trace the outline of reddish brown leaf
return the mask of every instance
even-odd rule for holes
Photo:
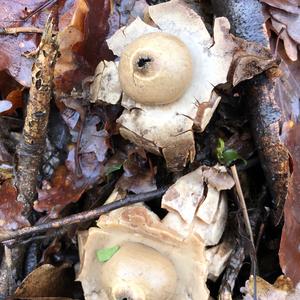
[[[23,94],[21,90],[13,90],[6,96],[6,100],[7,100],[11,103],[11,107],[7,110],[2,112],[1,115],[7,115],[5,116],[13,115],[16,113],[16,109],[21,108],[23,107],[23,103],[22,94]]]
[[[34,205],[34,209],[40,212],[47,211],[52,218],[56,218],[65,206],[73,202],[78,201],[83,193],[86,189],[88,185],[86,179],[84,178],[79,179],[73,174],[64,166],[60,166],[55,172],[50,183],[45,181],[42,189],[38,190],[38,201],[35,201]]]
[[[44,264],[36,269],[27,276],[23,281],[16,291],[14,297],[21,299],[26,299],[36,297],[56,297],[67,296],[72,297],[72,293],[74,288],[74,274],[72,270],[68,264],[64,264],[58,267],[55,267],[49,264]]]
[[[291,154],[293,161],[293,172],[289,187],[287,200],[284,209],[284,223],[279,254],[280,262],[283,272],[293,280],[295,286],[300,280],[300,247],[299,249],[300,241],[300,185],[299,186],[300,178],[300,147],[299,143],[300,137],[300,123],[290,128],[286,127],[288,130],[286,140],[286,144]]]
[[[22,216],[22,212],[24,208],[21,202],[17,202],[17,189],[12,185],[11,181],[6,180],[0,188],[0,227],[7,230],[15,230],[21,227],[29,226],[30,225],[26,218]]]
[[[17,36],[9,35],[0,35],[0,71],[6,71],[20,83],[21,85],[29,87],[31,83],[31,71],[33,60],[25,57],[23,53],[34,51],[37,46],[39,37],[41,35],[33,34],[18,34]],[[21,22],[20,19],[26,16],[26,7],[28,12],[33,10],[41,4],[45,0],[5,0],[1,1],[0,20],[0,27],[17,27],[21,26],[28,27],[34,27],[43,28],[48,13],[49,13],[48,9],[42,12],[35,18],[31,18],[25,22]]]
[[[85,77],[92,74],[98,62],[103,59],[108,60],[114,58],[106,46],[105,39],[108,32],[108,19],[110,12],[110,0],[104,0],[99,1],[93,0],[75,0],[72,9],[74,12],[71,19],[68,10],[62,18],[65,24],[69,18],[69,24],[59,33],[59,40],[61,57],[57,60],[55,80],[57,89],[64,92],[68,92],[72,90],[74,86],[81,87],[82,81]]]

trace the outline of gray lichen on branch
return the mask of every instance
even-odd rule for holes
[[[16,185],[18,189],[18,200],[24,204],[24,209],[23,213],[26,218],[30,220],[33,202],[36,196],[37,177],[43,151],[44,151],[48,121],[53,86],[54,68],[58,52],[58,46],[56,38],[53,34],[53,21],[49,17],[40,44],[38,48],[35,62],[32,69],[32,84],[30,90],[29,98],[22,139],[17,150],[17,164]]]

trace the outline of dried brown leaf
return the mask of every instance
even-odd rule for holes
[[[40,212],[47,211],[51,218],[57,218],[59,214],[65,206],[73,202],[77,202],[81,196],[88,186],[88,181],[84,178],[77,178],[76,175],[67,170],[66,166],[60,166],[53,175],[50,183],[45,181],[43,185],[43,188],[38,190],[38,200],[34,202],[34,209]]]
[[[73,7],[73,14],[71,19],[69,12],[66,10],[67,17],[62,16],[65,25],[69,19],[69,24],[59,32],[58,38],[61,55],[57,62],[55,69],[55,81],[58,91],[63,92],[69,92],[75,87],[81,88],[82,80],[93,72],[98,62],[103,59],[111,59],[112,57],[105,43],[105,39],[108,32],[108,19],[110,12],[110,0],[104,0],[100,2],[93,0],[86,1],[84,0],[74,0]]]
[[[261,0],[261,2],[262,2],[276,8],[281,9],[287,12],[294,14],[298,14],[300,11],[298,5],[299,7],[299,1],[297,0]]]
[[[300,125],[298,124],[291,127],[287,126],[285,127],[286,133],[285,143],[289,150],[293,161],[293,171],[289,185],[288,196],[284,208],[284,225],[282,233],[279,255],[280,259],[280,264],[284,273],[292,279],[295,285],[300,281],[300,253],[299,248],[300,238],[300,207],[299,203],[300,191],[300,187],[299,183],[300,177],[300,153],[299,149],[300,131]]]
[[[64,264],[59,267],[55,267],[49,264],[44,264],[36,269],[28,275],[17,289],[15,293],[14,297],[21,299],[27,298],[44,297],[72,297],[72,288],[74,277],[73,271],[68,264]]]
[[[298,11],[295,15],[288,13],[284,12],[284,11],[272,8],[270,8],[269,11],[272,17],[273,18],[281,23],[286,25],[288,34],[289,34],[292,39],[299,44],[300,44],[300,34],[299,30],[300,26],[300,10],[298,7]]]
[[[0,191],[0,225],[2,229],[9,230],[15,230],[22,227],[29,226],[31,225],[27,220],[22,214],[24,207],[23,203],[17,201],[17,189],[15,188],[10,180],[8,180],[1,184]]]

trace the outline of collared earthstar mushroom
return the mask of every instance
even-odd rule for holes
[[[233,37],[229,32],[230,26],[227,18],[216,18],[212,37],[208,32],[200,16],[185,4],[177,0],[172,0],[168,2],[148,7],[144,20],[137,18],[129,25],[121,28],[111,37],[107,41],[108,46],[119,59],[114,62],[101,61],[96,69],[94,81],[90,88],[91,102],[106,102],[114,105],[122,98],[121,103],[125,110],[117,121],[120,125],[120,134],[125,138],[153,153],[164,156],[168,167],[173,170],[182,169],[188,161],[193,161],[195,154],[194,136],[192,128],[203,132],[220,100],[220,96],[214,91],[214,87],[223,84],[235,85],[242,80],[248,79],[274,65],[274,60],[267,50]]]
[[[218,244],[224,229],[227,213],[226,201],[221,190],[230,189],[234,183],[224,167],[216,166],[214,167],[201,167],[177,180],[174,185],[169,188],[162,200],[162,204],[169,212],[165,218],[161,221],[158,216],[141,204],[122,208],[100,217],[97,224],[99,228],[92,228],[79,234],[79,245],[81,266],[78,278],[82,284],[86,299],[121,300],[165,299],[172,300],[208,300],[209,294],[206,284],[208,276],[213,279],[217,278],[224,269],[227,260],[232,250],[230,241],[224,241]],[[96,252],[102,249],[108,249],[116,245],[118,249],[108,261],[102,262],[97,261]],[[124,196],[115,190],[108,199],[106,203],[110,203]],[[209,191],[205,196],[204,189],[205,184],[209,185]],[[215,247],[206,248],[215,245]]]
[[[180,300],[201,299],[206,300],[210,297],[205,283],[207,276],[207,262],[204,255],[204,245],[202,241],[193,235],[182,240],[176,232],[162,224],[158,217],[148,209],[140,204],[129,207],[121,208],[107,215],[101,216],[97,224],[99,228],[90,228],[88,232],[80,233],[79,240],[81,267],[78,278],[81,282],[84,290],[85,299],[114,300]],[[96,255],[97,250],[112,247],[117,245],[119,249],[107,262],[98,262]]]

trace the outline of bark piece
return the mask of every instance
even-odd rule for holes
[[[52,96],[54,68],[58,52],[56,37],[52,37],[53,28],[53,24],[50,19],[46,26],[45,31],[38,49],[37,57],[32,70],[32,84],[30,89],[29,100],[27,107],[27,113],[23,130],[23,138],[18,147],[17,152],[18,159],[17,168],[17,176],[16,181],[19,194],[17,200],[24,204],[24,209],[23,213],[25,217],[29,219],[33,203],[36,197],[37,176],[45,145],[45,141],[50,107],[50,101]]]

